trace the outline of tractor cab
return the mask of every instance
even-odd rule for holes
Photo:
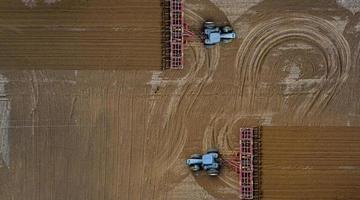
[[[207,35],[208,37],[204,40],[206,40],[206,44],[216,44],[221,42],[221,36],[220,32],[216,31],[217,32],[211,32],[211,30],[209,31],[210,30],[205,30],[209,33]]]

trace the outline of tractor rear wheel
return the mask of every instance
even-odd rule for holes
[[[219,151],[219,150],[215,148],[209,148],[207,151],[207,153],[217,153],[218,155]]]
[[[208,171],[207,169],[207,174],[210,176],[218,176],[219,175],[219,171],[216,169],[209,169]]]

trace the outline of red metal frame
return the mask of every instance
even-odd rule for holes
[[[173,69],[182,69],[183,67],[183,54],[184,46],[183,48],[184,38],[184,0],[170,0],[170,68]]]
[[[195,33],[194,33],[191,31],[190,30],[189,25],[185,23],[184,24],[184,35],[183,33],[184,37],[184,44],[187,44],[187,42],[192,41],[193,41],[195,37]]]
[[[240,153],[237,151],[233,153],[232,154],[230,158],[223,158],[221,159],[223,164],[227,166],[233,170],[234,172],[239,173],[240,173]]]
[[[240,151],[239,155],[240,163],[239,171],[240,171],[239,175],[240,187],[240,193],[241,199],[249,200],[254,198],[254,193],[253,172],[254,172],[253,165],[253,148],[254,140],[253,142],[254,134],[254,129],[252,128],[241,128],[240,131]]]
[[[163,9],[163,14],[162,18],[163,22],[163,36],[162,63],[163,61],[162,68],[165,69],[183,69],[184,63],[184,46],[188,41],[192,41],[195,35],[189,30],[189,26],[184,22],[184,0],[163,0],[162,4],[164,8]]]
[[[188,25],[184,21],[184,0],[169,0],[169,9],[170,21],[169,25],[170,33],[169,49],[170,53],[169,57],[170,61],[169,66],[170,69],[183,69],[184,61],[184,44],[189,40],[194,37],[194,33],[190,32]]]
[[[230,157],[226,158],[228,154],[222,154],[222,163],[227,166],[234,171],[239,174],[240,195],[240,199],[249,200],[260,199],[261,193],[260,189],[261,175],[260,167],[261,147],[260,137],[261,129],[260,127],[256,127],[252,128],[240,128],[240,144],[239,149],[234,150],[230,155]]]

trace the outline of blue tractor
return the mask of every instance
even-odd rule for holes
[[[219,159],[219,151],[216,149],[208,149],[207,153],[202,155],[200,154],[195,154],[191,155],[189,159],[186,160],[186,163],[192,171],[196,172],[201,170],[205,170],[209,176],[215,176],[219,175],[220,164]]]
[[[215,25],[215,23],[210,21],[206,21],[204,24],[204,44],[206,48],[210,48],[214,46],[219,43],[229,43],[233,41],[236,37],[236,34],[230,26],[226,26],[220,27]]]

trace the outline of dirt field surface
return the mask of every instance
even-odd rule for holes
[[[198,36],[204,20],[213,20],[220,24],[231,24],[238,34],[237,41],[205,50],[198,37],[185,51],[185,66],[183,70],[161,71],[160,2],[147,0],[126,1],[122,0],[87,1],[45,0],[5,0],[0,2],[0,36],[1,40],[0,103],[0,200],[7,200],[134,200],[138,199],[175,200],[227,200],[238,199],[238,175],[225,167],[218,178],[210,178],[203,173],[196,175],[187,170],[184,160],[191,154],[215,146],[225,154],[233,152],[239,145],[239,127],[263,126],[262,198],[267,199],[345,199],[360,199],[360,1],[356,0],[200,0],[187,0],[185,8],[186,21]]]
[[[359,168],[360,164],[360,141],[358,136],[360,128],[331,127],[323,128],[305,127],[265,127],[263,133],[263,153],[262,166],[263,182],[262,186],[264,199],[297,199],[293,197],[305,199],[355,199],[359,198],[360,184],[360,172]]]
[[[1,0],[0,5],[0,37],[2,50],[0,54],[1,64],[0,68],[23,69],[108,69],[158,69],[161,62],[161,6],[159,1],[139,0],[99,0],[16,0]]]

